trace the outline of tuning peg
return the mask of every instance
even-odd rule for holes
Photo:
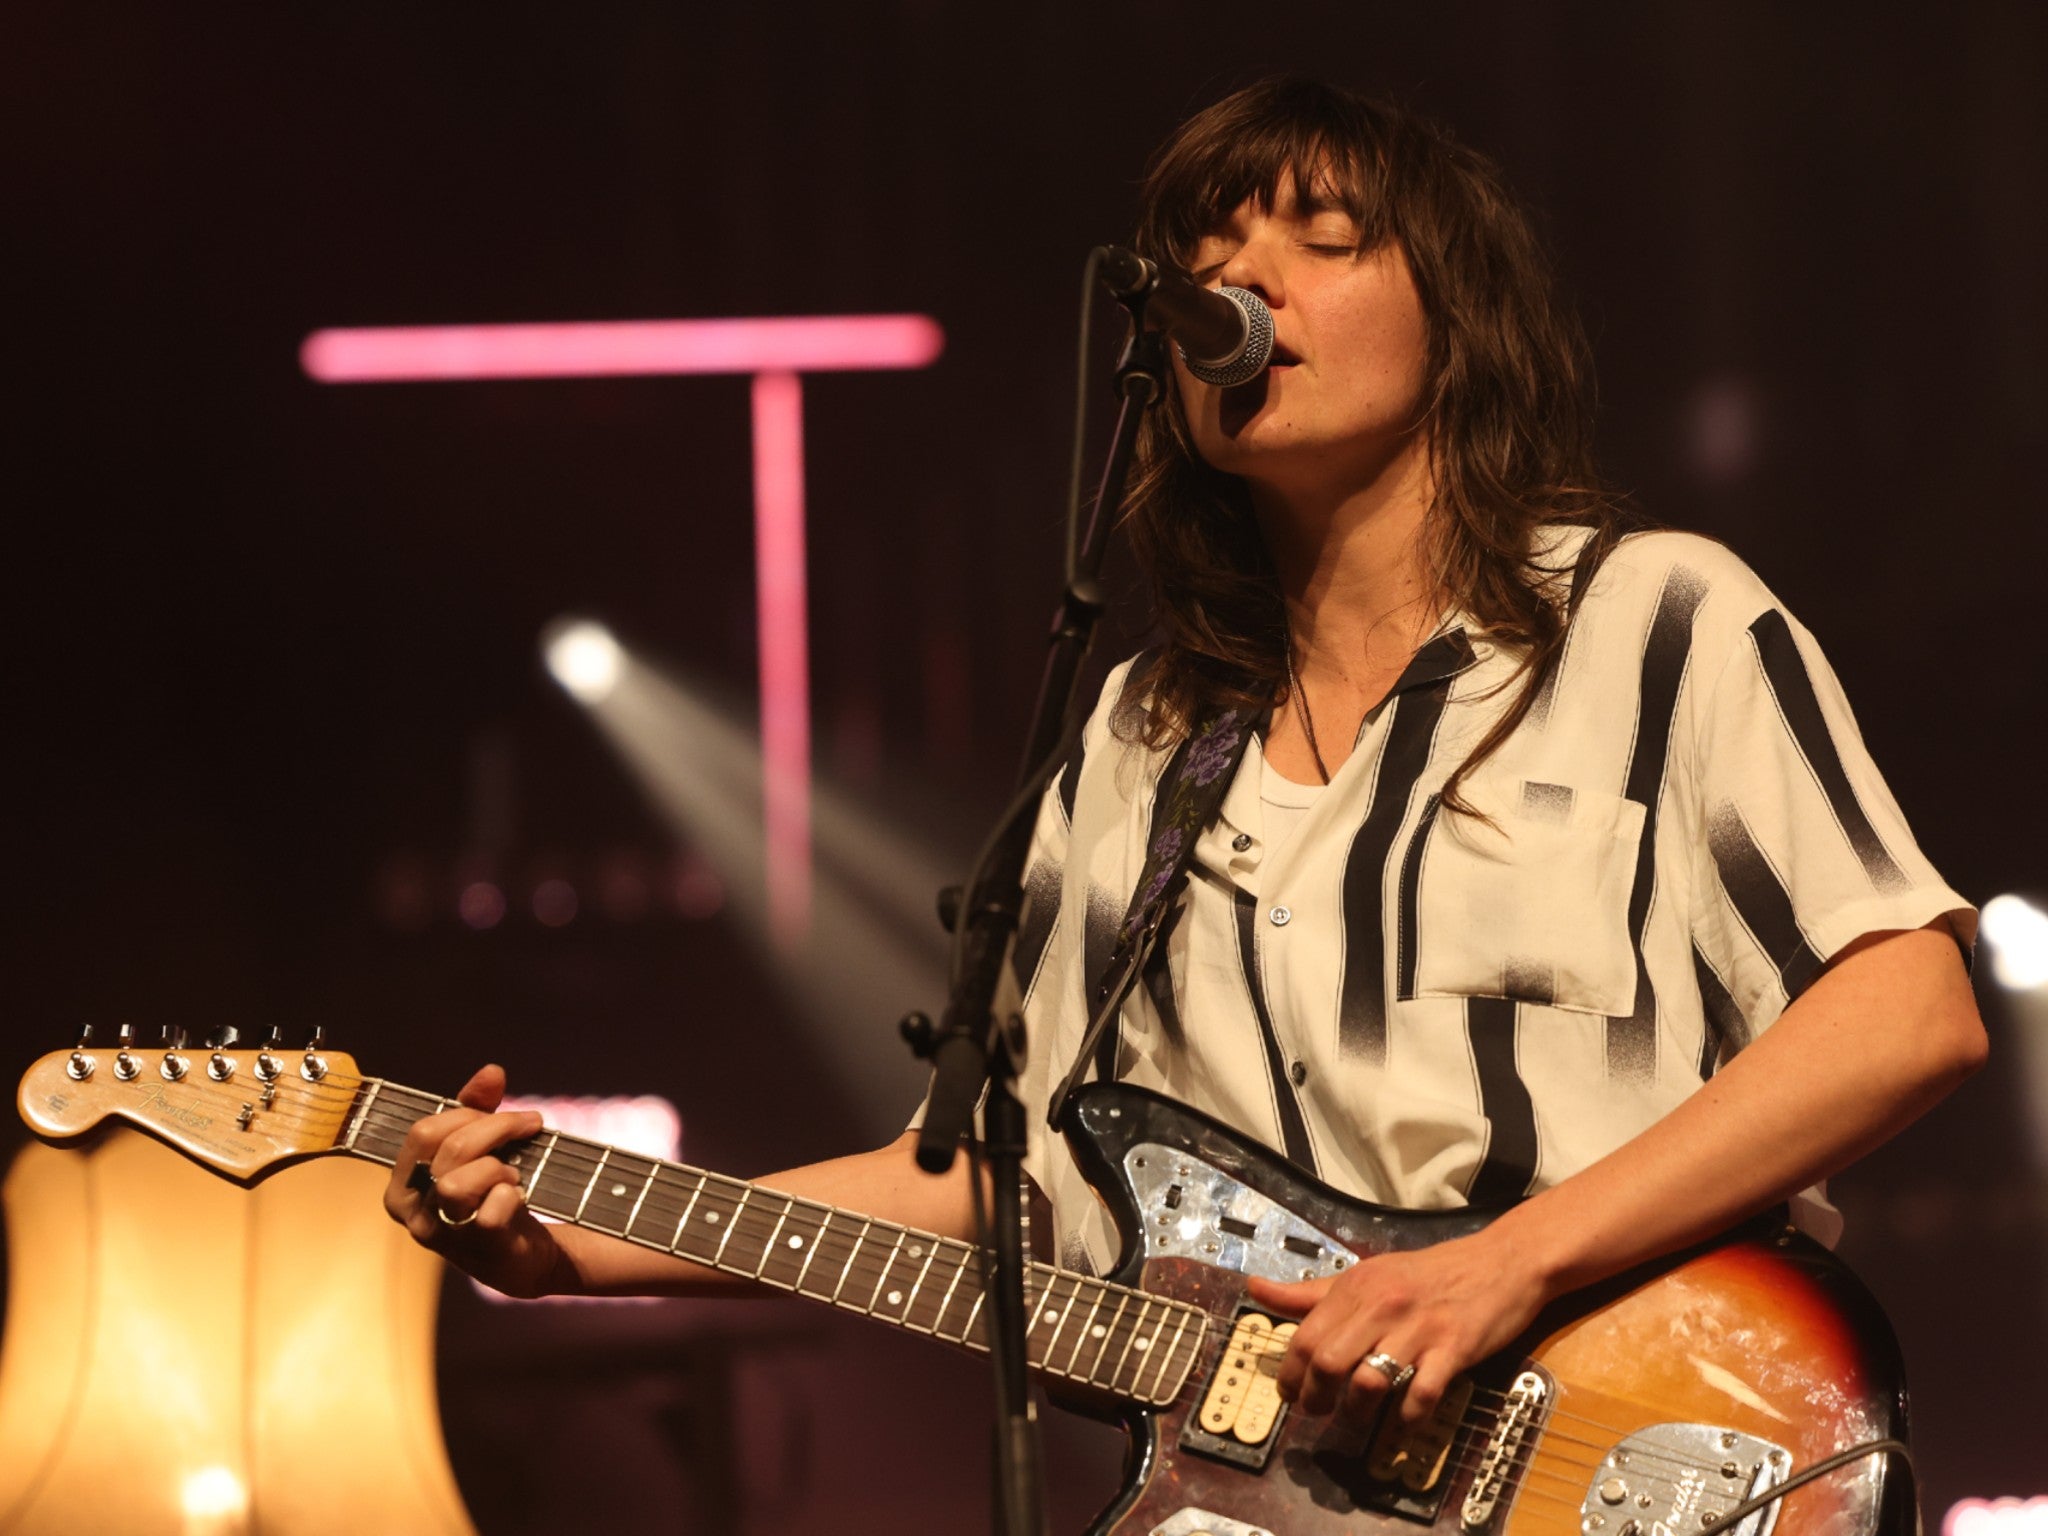
[[[267,1084],[273,1085],[283,1072],[283,1062],[277,1054],[281,1041],[281,1028],[273,1025],[255,1060],[254,1070],[258,1079]]]
[[[124,1082],[132,1082],[141,1072],[141,1063],[132,1053],[135,1032],[132,1024],[124,1022],[118,1029],[118,1049],[114,1066],[115,1077]]]
[[[165,1027],[164,1033],[167,1046],[160,1070],[163,1076],[170,1081],[179,1081],[185,1076],[189,1066],[188,1060],[179,1053],[186,1044],[187,1031],[181,1027]]]
[[[328,1063],[318,1053],[324,1041],[324,1027],[315,1027],[305,1051],[300,1070],[301,1074],[307,1081],[318,1083],[328,1074]]]
[[[237,1064],[233,1058],[226,1055],[226,1048],[234,1043],[240,1036],[234,1027],[225,1025],[216,1029],[209,1040],[211,1051],[207,1068],[208,1075],[213,1081],[225,1083],[233,1077]]]
[[[264,1044],[263,1049],[267,1051],[274,1051],[280,1047],[282,1036],[282,1031],[280,1026],[273,1025],[269,1031]]]
[[[94,1030],[90,1023],[82,1024],[78,1043],[71,1054],[66,1069],[67,1075],[76,1081],[83,1082],[90,1078],[96,1069],[96,1058],[86,1053]]]

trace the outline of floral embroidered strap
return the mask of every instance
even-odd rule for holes
[[[1146,860],[1119,930],[1117,942],[1092,992],[1095,1010],[1074,1061],[1048,1104],[1048,1123],[1057,1128],[1070,1095],[1086,1073],[1130,989],[1142,975],[1163,922],[1181,894],[1200,834],[1215,816],[1253,733],[1264,727],[1266,716],[1230,709],[1210,717],[1179,746],[1160,776]],[[1101,1078],[1113,1075],[1113,1057],[1099,1065]]]

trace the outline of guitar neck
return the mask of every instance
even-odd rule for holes
[[[545,1128],[500,1154],[518,1173],[530,1209],[542,1216],[605,1234],[976,1351],[987,1352],[982,1253],[977,1246]],[[1176,1400],[1206,1337],[1209,1318],[1200,1308],[1036,1263],[1026,1269],[1027,1354],[1033,1370],[1151,1406],[1162,1407]],[[453,1106],[452,1100],[373,1078],[364,1079],[342,1128],[339,1149],[390,1166],[407,1132],[416,1121]]]

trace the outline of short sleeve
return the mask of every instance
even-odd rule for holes
[[[1769,1025],[1838,952],[1866,933],[1920,928],[1945,917],[1967,956],[1975,935],[1975,909],[1947,886],[1922,853],[1861,738],[1847,700],[1816,642],[1745,569],[1735,587],[1750,599],[1724,608],[1706,628],[1716,643],[1694,653],[1709,665],[1694,700],[1691,759],[1699,837],[1694,870],[1693,937],[1703,992],[1733,1008],[1739,1035],[1732,1048]]]

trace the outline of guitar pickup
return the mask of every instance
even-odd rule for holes
[[[1262,1470],[1271,1454],[1286,1407],[1279,1393],[1276,1373],[1297,1325],[1248,1308],[1239,1314],[1227,1344],[1206,1387],[1198,1411],[1183,1425],[1178,1442],[1185,1450],[1251,1470]]]

